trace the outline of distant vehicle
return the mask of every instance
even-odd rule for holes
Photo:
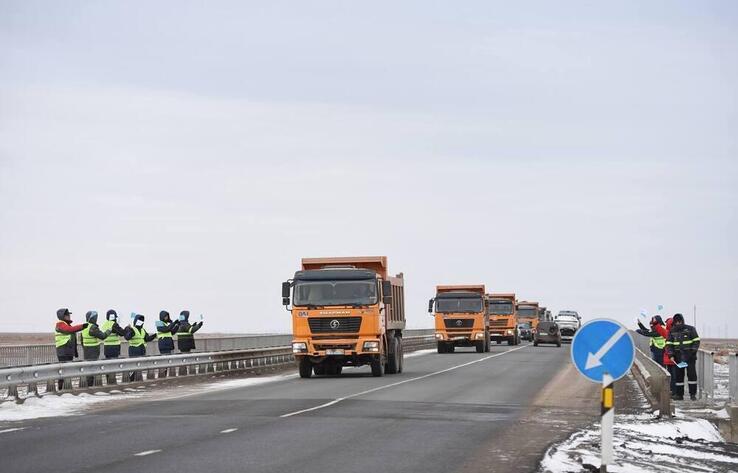
[[[436,287],[436,297],[429,301],[428,312],[435,317],[435,327],[438,353],[453,353],[456,347],[474,347],[478,353],[489,352],[489,345],[488,318],[485,300],[485,285],[480,285],[440,285]]]
[[[516,310],[516,297],[514,293],[494,293],[486,295],[490,341],[494,341],[498,344],[505,340],[510,345],[518,345],[520,340],[519,333],[516,328],[518,324],[518,320]]]
[[[533,330],[536,328],[539,321],[539,302],[521,301],[516,305],[516,309],[519,323],[529,323]]]
[[[521,323],[517,326],[520,339],[522,340],[533,341],[532,327],[527,323]]]
[[[581,326],[581,319],[576,311],[566,310],[568,311],[560,311],[554,321],[559,325],[562,339],[564,341],[570,342],[573,338],[576,332]]]
[[[562,341],[561,333],[556,322],[544,321],[539,323],[537,328],[534,331],[534,346],[538,346],[540,344],[554,344],[559,347],[561,347]]]

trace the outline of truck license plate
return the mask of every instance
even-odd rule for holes
[[[326,355],[344,355],[344,349],[326,349]]]

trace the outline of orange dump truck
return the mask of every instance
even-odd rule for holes
[[[518,345],[520,341],[519,333],[517,328],[518,324],[518,318],[516,308],[516,297],[514,293],[495,293],[487,295],[487,311],[489,318],[488,325],[489,329],[490,341],[494,341],[499,344],[503,341],[507,341],[508,345]]]
[[[485,285],[442,285],[436,287],[436,297],[429,301],[429,313],[434,314],[438,353],[453,353],[456,346],[474,346],[479,353],[489,351],[489,334],[487,328],[487,314],[485,308]]]
[[[317,375],[340,375],[343,366],[355,366],[370,365],[372,374],[376,376],[401,372],[403,367],[403,355],[402,332],[405,327],[403,275],[389,276],[386,256],[371,257],[302,258],[302,269],[282,285],[283,306],[289,307],[291,295],[292,308],[293,336],[292,348],[302,378],[309,378],[313,373]]]
[[[519,323],[527,323],[531,326],[531,331],[534,332],[538,325],[539,319],[539,302],[521,301],[516,306]]]

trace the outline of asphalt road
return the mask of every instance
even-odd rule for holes
[[[576,427],[565,419],[597,391],[583,384],[571,368],[568,347],[492,346],[492,353],[478,354],[468,350],[450,354],[427,354],[406,359],[404,374],[372,378],[368,368],[346,370],[341,377],[302,379],[291,377],[281,381],[160,401],[147,400],[80,416],[55,418],[24,422],[22,430],[1,434],[2,471],[23,472],[50,471],[161,472],[373,472],[534,471],[536,462],[550,442]],[[579,411],[579,421],[590,421],[596,414],[596,401]]]

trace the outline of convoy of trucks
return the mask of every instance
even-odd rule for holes
[[[282,301],[285,308],[291,306],[293,329],[292,351],[297,361],[300,376],[305,379],[315,375],[340,375],[344,366],[370,365],[373,377],[403,372],[403,353],[402,334],[406,324],[404,302],[404,280],[402,272],[394,277],[389,275],[386,256],[370,257],[306,258],[302,259],[302,268],[295,273],[293,278],[282,284]]]
[[[518,328],[519,322],[516,307],[516,297],[514,293],[493,293],[486,296],[487,302],[487,310],[489,318],[488,324],[489,330],[490,340],[499,344],[505,341],[510,345],[518,345],[521,338]]]
[[[390,277],[386,256],[303,258],[300,270],[282,284],[282,304],[291,312],[293,329],[292,349],[302,378],[309,378],[313,375],[340,375],[344,366],[370,365],[373,377],[402,372],[404,363],[403,332],[406,326],[404,296],[404,278],[402,273]],[[456,347],[474,347],[478,353],[489,352],[491,341],[516,345],[523,339],[532,339],[540,322],[552,323],[551,312],[537,302],[517,301],[515,293],[486,293],[484,284],[471,285],[438,285],[434,298],[429,301],[428,311],[434,318],[437,353],[453,353]],[[569,339],[579,327],[581,318],[575,311],[561,311],[554,322],[561,325],[561,338]],[[521,327],[526,329],[521,338]]]
[[[435,332],[438,353],[453,353],[456,346],[474,346],[478,353],[489,352],[489,343],[488,318],[485,300],[485,285],[440,285],[436,287],[436,297],[429,301],[428,311],[435,316]]]

